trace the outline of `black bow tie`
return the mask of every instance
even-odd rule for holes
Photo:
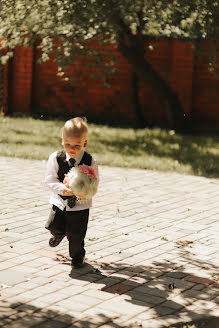
[[[77,199],[77,197],[75,196],[71,196],[69,197],[67,203],[68,201],[68,206],[71,208],[73,208]],[[70,158],[68,161],[69,168],[72,169],[70,168],[74,167],[76,161],[74,160],[76,159]]]
[[[70,158],[68,162],[68,164],[70,168],[74,167],[76,161],[74,160],[76,159]]]

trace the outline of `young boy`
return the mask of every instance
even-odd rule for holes
[[[90,165],[94,168],[98,178],[98,168],[96,160],[89,154],[85,150],[87,143],[88,128],[86,118],[75,117],[66,122],[62,130],[62,143],[64,150],[60,150],[52,153],[48,160],[45,180],[52,193],[49,201],[52,207],[49,218],[46,224],[45,228],[49,230],[53,236],[49,241],[49,245],[52,247],[59,245],[63,238],[66,236],[69,242],[69,253],[72,260],[72,266],[78,268],[82,266],[84,262],[85,253],[84,244],[84,239],[86,234],[89,215],[89,209],[92,205],[92,200],[86,200],[83,195],[73,195],[75,194],[62,183],[66,174],[67,174],[71,167],[81,165],[83,164]]]

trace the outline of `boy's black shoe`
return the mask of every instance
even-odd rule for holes
[[[77,269],[82,267],[84,263],[85,256],[78,256],[80,257],[73,258],[71,264],[71,266]]]
[[[53,236],[55,237],[51,237],[49,241],[49,246],[51,247],[55,247],[59,245],[62,240],[65,236]]]

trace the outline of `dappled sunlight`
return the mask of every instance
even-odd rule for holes
[[[129,135],[122,134],[122,132],[118,138],[102,138],[101,143],[105,145],[106,148],[110,150],[128,157],[132,155],[136,158],[136,167],[148,169],[166,170],[171,169],[175,170],[175,171],[189,174],[200,175],[211,177],[219,177],[219,171],[217,163],[219,159],[219,150],[218,146],[219,138],[216,136],[211,138],[207,138],[199,136],[194,136],[172,135],[166,130],[152,129],[148,135],[147,130],[137,130]],[[144,163],[139,165],[139,162],[144,159]],[[167,164],[165,168],[165,163]]]
[[[164,171],[174,171],[179,173],[204,176],[209,177],[219,177],[219,168],[218,164],[219,156],[219,136],[181,135],[172,130],[158,129],[160,128],[147,129],[117,128],[89,123],[89,134],[87,150],[96,158],[99,164],[113,166],[135,168]],[[41,159],[46,160],[51,152],[62,148],[61,141],[61,128],[64,122],[60,120],[44,120],[29,118],[22,118],[0,117],[1,129],[2,133],[0,137],[0,154],[3,156],[20,157],[34,159]]]
[[[1,240],[0,255],[1,266],[0,275],[0,326],[9,328],[38,326],[42,328],[52,327],[63,328],[69,327],[94,328],[122,328],[126,327],[141,328],[154,328],[169,327],[174,324],[183,327],[183,323],[197,320],[197,328],[213,328],[198,325],[207,322],[212,322],[218,314],[217,310],[218,281],[216,264],[217,250],[218,180],[163,172],[136,170],[100,166],[101,184],[91,212],[89,226],[85,239],[86,247],[85,265],[79,269],[71,269],[71,259],[68,255],[68,242],[66,237],[57,248],[50,248],[48,242],[50,236],[43,226],[49,214],[50,205],[48,203],[49,192],[43,183],[46,162],[1,157],[2,200],[0,215]]]
[[[16,325],[16,327],[29,327],[31,326],[43,328],[52,327],[66,327],[66,325],[69,327],[87,328],[91,328],[98,324],[100,325],[106,323],[108,324],[108,327],[117,328],[122,328],[124,327],[113,322],[113,318],[108,315],[103,311],[98,313],[88,315],[82,319],[82,314],[69,310],[68,313],[63,312],[62,308],[54,305],[49,308],[46,308],[37,304],[37,302],[33,302],[25,303],[17,301],[16,303],[12,303],[5,301],[1,301],[0,318],[2,324],[8,327]]]

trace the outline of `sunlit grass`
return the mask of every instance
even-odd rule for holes
[[[87,150],[97,159],[99,164],[105,165],[157,170],[164,171],[175,171],[179,173],[201,175],[211,177],[219,177],[219,136],[193,136],[176,134],[172,131],[161,129],[146,129],[114,128],[102,125],[89,124],[89,137]],[[61,143],[60,130],[63,125],[64,121],[52,120],[44,120],[29,118],[0,117],[0,155],[5,156],[35,159],[46,160],[51,152],[61,148]]]

